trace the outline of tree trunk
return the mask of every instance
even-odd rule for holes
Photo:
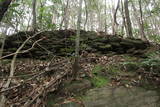
[[[63,22],[64,24],[65,31],[67,28],[68,30],[68,10],[69,4],[69,0],[67,0],[66,6],[64,3],[64,5],[62,4],[64,8],[63,10],[62,8],[63,12],[62,21],[61,20],[60,27],[60,31],[63,27]]]
[[[144,29],[143,16],[142,7],[142,3],[141,5],[142,1],[140,0],[139,0],[139,4],[140,12],[140,23],[141,21],[140,26],[141,24],[140,28],[141,26],[140,30],[141,34],[141,39],[145,41],[147,41],[146,34],[145,36]]]
[[[36,17],[36,6],[37,0],[32,0],[32,7],[33,5],[32,10],[32,17],[33,15],[32,24],[32,30],[35,31],[37,30]]]
[[[4,48],[6,37],[6,31],[4,34],[3,32],[1,36],[3,37],[2,44],[0,48],[0,59],[2,57]],[[0,67],[2,64],[2,60],[0,60]]]
[[[107,4],[106,6],[107,1],[105,0],[105,11],[104,9],[105,13],[105,20],[104,18],[105,22],[105,26],[104,24],[105,32],[106,35],[107,33],[107,25],[106,18],[107,14],[106,10],[107,8]]]
[[[1,22],[4,15],[6,11],[7,11],[10,4],[12,0],[1,0],[0,5],[0,22]]]
[[[121,35],[124,35],[124,28],[126,28],[126,24],[125,19],[124,10],[123,1],[121,0],[121,12],[120,10],[122,17],[122,22],[121,31]]]
[[[82,0],[79,0],[79,5],[78,14],[77,27],[77,32],[76,39],[75,43],[76,41],[75,54],[75,61],[73,65],[73,69],[74,75],[75,77],[76,75],[79,70],[79,52],[80,48],[79,50],[80,46],[80,30],[81,26],[79,25],[81,25],[81,21],[82,7]]]
[[[134,11],[134,14],[135,18],[137,21],[139,28],[140,35],[142,40],[147,41],[147,39],[144,32],[144,28],[143,24],[142,13],[141,2],[139,2],[139,6],[140,10],[139,9],[140,13],[140,18],[138,17],[139,15],[137,10],[133,2],[130,3],[132,3],[132,7]]]
[[[124,0],[124,7],[125,13],[126,25],[126,29],[127,37],[129,38],[133,38],[132,28],[132,24],[131,23],[129,11],[128,6],[128,0]]]
[[[117,30],[118,25],[119,25],[117,21],[117,12],[119,7],[120,1],[121,0],[118,0],[118,1],[115,11],[114,9],[113,20],[113,35],[115,35]]]

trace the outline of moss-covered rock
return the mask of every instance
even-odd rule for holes
[[[37,43],[34,47],[30,52],[26,53],[25,52],[25,56],[21,54],[19,57],[27,57],[40,58],[41,56],[45,57],[44,56],[48,57],[48,52],[53,54],[55,55],[66,56],[70,55],[74,52],[75,48],[75,42],[76,34],[76,30],[57,30],[55,31],[46,31],[39,34],[34,38],[31,40],[27,42],[23,49],[24,50],[31,48],[33,43],[38,40],[45,37],[45,39],[39,42],[39,46]],[[124,39],[117,36],[112,36],[106,37],[97,35],[97,33],[92,31],[83,31],[82,29],[80,39],[80,46],[81,50],[80,51],[84,50],[90,52],[95,52],[103,54],[105,54],[111,51],[114,52],[122,54],[125,53],[131,53],[137,49],[142,50],[146,49],[148,45],[146,45],[147,43],[142,42],[144,41],[133,39]],[[11,35],[6,38],[6,43],[4,49],[3,55],[8,55],[6,54],[11,53],[15,52],[15,49],[18,49],[23,42],[27,39],[27,37],[31,36],[35,33],[31,32],[19,32],[19,33]],[[143,54],[142,51],[137,51],[139,52],[133,53],[136,54]],[[127,52],[132,49],[133,49],[132,52]]]

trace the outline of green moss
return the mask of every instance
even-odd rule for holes
[[[108,44],[104,45],[100,45],[99,48],[106,50],[111,50],[112,49],[112,45]]]
[[[60,52],[69,53],[74,52],[75,49],[73,48],[62,48],[61,47]]]
[[[107,78],[102,75],[101,76],[101,71],[106,69],[105,68],[105,67],[101,65],[97,65],[93,68],[92,72],[93,74],[93,78],[91,78],[91,82],[94,87],[101,87],[107,84],[109,81]]]
[[[104,77],[100,76],[94,76],[91,80],[92,83],[94,87],[102,87],[106,85],[109,81],[109,80]]]

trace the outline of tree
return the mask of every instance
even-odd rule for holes
[[[142,11],[141,0],[137,1],[139,2],[139,9],[140,17],[138,17],[139,15],[137,10],[133,3],[133,1],[131,1],[133,10],[134,10],[134,15],[137,21],[139,27],[140,35],[142,40],[147,41],[147,39],[144,32],[144,27],[143,20]]]
[[[129,11],[128,6],[128,0],[124,0],[124,8],[125,12],[126,26],[126,31],[127,37],[132,38],[133,38],[132,28],[132,24],[131,23]]]
[[[113,16],[113,23],[112,28],[113,32],[112,30],[113,35],[115,35],[117,31],[117,26],[119,25],[117,21],[117,12],[119,8],[120,2],[120,0],[118,0],[118,2],[115,10]]]
[[[82,0],[79,0],[79,4],[78,13],[77,28],[76,42],[75,40],[76,44],[75,51],[75,61],[73,65],[73,68],[74,76],[76,76],[76,74],[79,70],[79,57],[80,43],[80,33],[81,25],[81,21],[82,7]]]
[[[65,30],[69,28],[68,27],[69,22],[68,24],[69,20],[68,15],[69,15],[68,11],[69,5],[69,0],[67,0],[66,3],[67,4],[62,4],[63,8],[62,6],[63,10],[62,20],[60,24],[60,28],[61,30],[64,22],[64,26]]]
[[[106,13],[107,9],[106,11],[107,7],[107,3],[106,5],[107,1],[105,0],[105,7],[104,11],[106,12],[104,12],[105,16],[105,20],[104,18],[105,22],[105,26],[104,24],[105,32],[106,35],[107,33],[107,24],[106,20],[107,12]]]
[[[0,22],[1,22],[3,17],[5,13],[8,9],[9,5],[10,5],[12,0],[4,0],[0,2]]]
[[[32,24],[32,30],[35,31],[37,30],[36,17],[36,4],[37,0],[32,0],[32,17],[33,15]]]
[[[139,8],[140,14],[140,26],[141,38],[142,40],[147,41],[146,34],[145,36],[144,29],[144,25],[143,18],[142,5],[142,1],[141,0],[137,1],[139,2],[139,6],[140,10]]]
[[[120,12],[121,12],[122,19],[121,32],[122,36],[124,33],[124,28],[126,28],[126,24],[124,12],[124,8],[123,1],[121,0],[121,8]]]

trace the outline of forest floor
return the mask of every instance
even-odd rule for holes
[[[0,94],[6,96],[7,99],[6,106],[12,106],[10,105],[21,107],[40,107],[44,105],[48,107],[118,107],[158,107],[160,100],[160,51],[154,45],[150,46],[149,44],[138,39],[128,39],[120,38],[116,36],[110,37],[110,34],[106,37],[97,36],[96,32],[88,32],[82,31],[81,49],[80,64],[80,69],[77,74],[77,78],[73,77],[72,67],[74,59],[73,54],[74,50],[75,32],[71,31],[57,31],[53,32],[43,32],[33,40],[29,42],[23,50],[28,49],[35,43],[39,40],[45,39],[32,49],[31,52],[20,54],[17,59],[15,65],[15,72],[13,77],[8,77],[10,72],[11,59],[4,59],[0,68]],[[21,45],[26,38],[26,32],[20,32],[14,36],[9,36],[6,40],[6,44],[4,52],[4,56],[5,55],[12,53]],[[5,89],[3,87],[6,82],[9,78],[13,79],[12,80],[9,88]],[[48,57],[49,55],[54,53],[54,56]],[[64,34],[69,38],[64,39]],[[43,35],[46,35],[46,38],[44,39]],[[28,32],[28,34],[32,35],[31,32]],[[60,43],[55,41],[60,40]],[[22,38],[18,40],[19,36]],[[11,47],[15,45],[15,48]]]
[[[147,63],[146,59],[125,54],[121,55],[104,55],[96,56],[96,54],[92,54],[91,59],[88,61],[83,62],[83,67],[90,68],[83,72],[88,72],[86,77],[85,74],[79,78],[81,80],[74,81],[70,84],[66,83],[65,82],[64,89],[58,93],[56,97],[54,92],[54,94],[50,94],[48,98],[48,107],[52,107],[53,105],[56,107],[159,107],[160,97],[160,75],[157,70],[159,70],[154,65],[153,69],[151,66],[153,62],[151,62],[147,67],[146,64]],[[153,53],[149,53],[150,55],[154,53],[153,51]],[[153,57],[157,57],[156,55]],[[88,58],[91,56],[87,56]]]
[[[115,54],[102,55],[95,53],[85,53],[85,56],[82,55],[81,62],[80,60],[81,69],[76,80],[73,80],[72,76],[70,75],[65,76],[62,80],[59,80],[59,82],[62,81],[57,87],[51,87],[49,90],[45,88],[45,92],[39,96],[43,96],[43,102],[37,102],[32,105],[35,106],[41,103],[45,104],[49,107],[71,107],[69,106],[78,107],[84,106],[87,107],[94,107],[93,105],[104,107],[119,107],[120,105],[123,107],[131,107],[136,105],[139,107],[143,106],[148,107],[155,107],[155,106],[159,100],[160,90],[160,81],[159,66],[152,67],[150,63],[156,63],[154,62],[146,62],[151,59],[134,56],[127,54],[123,54],[119,55]],[[39,91],[43,88],[48,86],[56,74],[54,73],[56,72],[60,73],[62,71],[70,72],[72,69],[70,62],[72,58],[68,57],[69,58],[63,57],[54,58],[53,65],[50,66],[56,66],[57,63],[59,68],[55,68],[55,71],[47,72],[42,72],[49,66],[50,60],[44,60],[22,59],[18,59],[16,63],[16,73],[13,78],[11,86],[17,86],[17,88],[10,89],[5,92],[9,100],[8,105],[12,104],[20,105],[26,103],[26,99],[37,95],[35,91]],[[7,79],[7,75],[9,72],[10,60],[4,60],[2,63],[6,65],[1,68],[1,78],[0,87],[2,88],[3,83]],[[117,98],[112,98],[110,94],[114,92]],[[113,101],[116,99],[118,103],[110,102],[111,98]],[[151,52],[146,54],[151,55],[156,52]],[[154,57],[157,58],[159,54],[154,55]],[[143,98],[143,101],[138,100]],[[152,104],[147,106],[146,104]],[[110,104],[110,106],[106,105]]]

